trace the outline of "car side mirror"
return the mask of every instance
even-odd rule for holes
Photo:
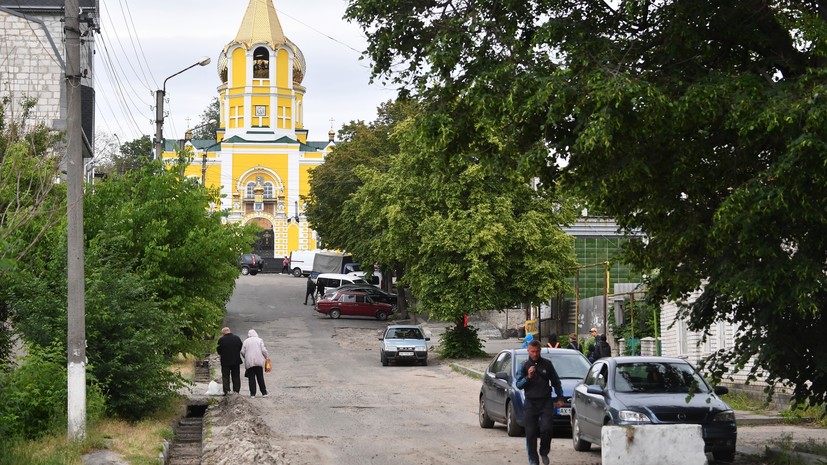
[[[384,337],[379,337],[378,340],[383,341],[384,339]]]
[[[495,375],[495,378],[505,380],[509,380],[509,375],[507,372],[503,371],[499,372],[498,371]]]
[[[598,385],[589,385],[586,390],[588,394],[600,395],[604,395],[605,393],[604,389],[602,388]]]
[[[714,389],[714,393],[717,395],[724,395],[729,393],[728,387],[724,386],[715,386]]]

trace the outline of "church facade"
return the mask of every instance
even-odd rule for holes
[[[304,127],[303,103],[306,89],[301,85],[307,68],[301,49],[285,36],[272,0],[250,0],[236,37],[223,48],[218,57],[220,119],[217,140],[192,140],[185,143],[194,155],[186,174],[201,179],[206,186],[220,188],[222,199],[213,207],[229,212],[228,221],[245,224],[254,223],[263,229],[254,251],[264,257],[266,269],[281,269],[281,258],[295,250],[311,250],[316,248],[317,236],[305,220],[302,196],[309,194],[309,171],[321,164],[334,145],[332,129],[324,142],[308,142],[308,132]],[[167,144],[163,156],[168,161],[177,156],[172,144]]]

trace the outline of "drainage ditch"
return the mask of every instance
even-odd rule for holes
[[[202,458],[202,450],[204,418],[208,405],[207,400],[190,400],[184,417],[178,419],[173,426],[173,438],[164,455],[166,459],[162,462],[166,465],[200,465]],[[210,382],[210,368],[208,359],[195,362],[194,381],[198,383]]]

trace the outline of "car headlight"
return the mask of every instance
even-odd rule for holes
[[[628,410],[624,410],[619,412],[619,419],[624,422],[641,423],[651,423],[650,418],[646,415],[642,413]]]
[[[389,352],[393,351],[397,351],[398,350],[396,346],[389,345],[391,346],[385,346],[385,350]]]
[[[719,413],[713,418],[713,422],[735,422],[735,414],[733,410],[728,410],[723,412]]]

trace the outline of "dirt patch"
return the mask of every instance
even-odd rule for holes
[[[204,444],[202,461],[203,465],[255,465],[260,464],[289,465],[282,448],[272,442],[273,433],[261,418],[257,407],[250,402],[255,400],[240,395],[232,394],[223,397],[209,408],[206,415],[207,437]]]

